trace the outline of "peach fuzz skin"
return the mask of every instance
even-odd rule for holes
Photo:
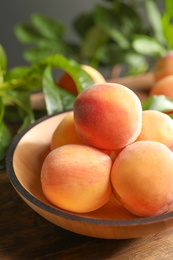
[[[141,103],[139,99],[135,93],[126,87],[122,85],[113,83],[99,83],[101,84],[96,84],[86,89],[78,95],[75,101],[74,106],[74,119],[75,125],[77,132],[80,137],[86,144],[91,145],[98,148],[106,150],[118,150],[135,141],[140,132],[141,128],[142,120],[142,110]]]
[[[72,111],[64,117],[53,133],[51,140],[50,146],[50,150],[53,150],[61,146],[68,144],[78,144],[85,145],[85,144],[79,137],[76,131],[75,125],[74,124],[73,111]],[[112,161],[115,158],[114,151],[105,150],[99,149],[103,152],[107,154],[111,157]]]
[[[50,202],[56,206],[66,210],[78,213],[86,213],[97,209],[104,205],[109,200],[111,192],[110,171],[112,164],[111,158],[106,154],[92,147],[82,145],[68,144],[70,145],[65,145],[51,151],[48,155],[43,163],[41,171],[41,183],[43,192],[45,196]]]
[[[82,140],[79,138],[76,132],[75,125],[74,126],[73,112],[70,112],[60,123],[56,128],[53,134],[51,141],[51,146],[50,144],[51,150],[52,150],[59,147],[63,145],[70,144],[83,144]]]
[[[173,151],[173,120],[166,114],[159,111],[153,110],[146,110],[142,112],[142,128],[140,133],[136,140],[137,141],[147,140],[160,142],[166,145],[169,149]]]
[[[132,213],[138,216],[142,217],[146,217],[158,215],[168,211],[173,207],[173,153],[163,144],[158,142],[152,141],[140,141],[132,144],[123,149],[116,159],[112,167],[111,174],[111,180],[113,191],[115,195],[124,206],[128,210]]]
[[[173,75],[168,75],[170,76],[167,76],[159,80],[154,84],[150,90],[149,95],[149,96],[158,95],[164,95],[169,98],[173,99]]]

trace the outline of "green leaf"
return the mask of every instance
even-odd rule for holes
[[[59,88],[59,91],[60,95],[64,110],[68,110],[73,109],[74,102],[76,98],[76,95],[73,94],[65,90],[66,89]]]
[[[63,43],[57,42],[57,43],[45,40],[43,41],[38,41],[37,44],[38,46],[33,48],[27,49],[24,53],[24,57],[27,61],[32,63],[36,63],[40,62],[48,56],[53,55],[60,53],[65,55],[67,51],[66,47]]]
[[[108,9],[99,5],[97,5],[94,13],[95,17],[96,24],[106,32],[112,40],[116,41],[120,47],[121,46],[123,48],[128,48],[129,46],[129,39],[127,39],[125,35],[121,32],[120,25],[116,19],[115,14]]]
[[[152,27],[154,34],[155,39],[161,44],[165,43],[165,38],[163,33],[162,22],[161,14],[159,9],[155,2],[156,1],[150,0],[146,0],[145,2],[147,14],[147,16],[149,20],[150,26]]]
[[[152,38],[148,36],[144,35],[136,35],[133,40],[132,45],[134,49],[136,52],[144,55],[155,56],[164,56],[162,55],[166,54],[166,49],[161,46],[163,45],[159,45],[161,44],[157,42],[155,38]]]
[[[45,38],[59,40],[60,38],[61,40],[64,35],[65,30],[64,26],[61,22],[57,21],[54,20],[45,16],[37,14],[33,14],[31,17],[31,23],[25,24],[21,23],[16,25],[14,28],[14,32],[17,38],[22,42],[26,44],[27,43],[35,43],[37,44],[40,40]]]
[[[18,133],[20,133],[22,131],[28,126],[32,123],[34,122],[33,117],[32,118],[31,114],[26,114],[22,121],[22,123],[17,132]]]
[[[173,36],[172,38],[173,32],[173,24],[171,23],[172,17],[169,13],[164,13],[164,15],[162,17],[162,22],[164,34],[167,41],[167,48],[171,50],[172,48],[173,50]]]
[[[32,43],[36,42],[37,44],[37,41],[43,38],[42,34],[35,28],[34,27],[32,24],[17,24],[16,26],[15,24],[14,31],[15,35],[21,42],[25,44]]]
[[[149,64],[146,58],[142,55],[132,52],[130,54],[130,52],[125,56],[125,60],[128,66],[127,73],[127,74],[132,75],[134,75],[146,72],[149,68]]]
[[[90,86],[94,83],[90,75],[85,71],[82,68],[76,61],[72,59],[68,59],[63,56],[63,55],[58,54],[56,55],[49,56],[41,62],[43,63],[41,64],[48,66],[48,65],[54,68],[58,68],[62,70],[67,72],[73,79],[76,84],[76,85],[78,92],[79,93],[85,89]]]
[[[170,14],[168,15],[173,17],[173,1],[171,0],[166,0],[164,1],[165,7],[165,12],[164,13]]]
[[[4,79],[4,74],[2,70],[0,68],[0,85],[3,85]]]
[[[36,47],[34,47],[30,49],[29,45],[29,49],[25,50],[23,55],[26,60],[31,63],[39,62],[46,57],[53,54],[60,53],[64,54],[68,53],[68,44],[66,44],[63,38],[65,31],[64,25],[60,22],[42,15],[37,14],[33,14],[31,17],[31,22],[28,24],[19,24],[14,27],[14,31],[16,36],[21,42],[25,44],[29,44],[33,43]]]
[[[129,3],[125,3],[121,1],[117,2],[118,1],[113,1],[113,6],[112,10],[114,14],[114,18],[120,27],[119,30],[123,32],[122,33],[126,35],[126,37],[132,37],[130,36],[136,32],[142,31],[144,30],[143,26],[143,22],[141,18],[140,14],[138,11],[138,3]]]
[[[25,51],[24,50],[24,55],[23,55],[25,59],[26,60],[31,63],[34,63],[39,62],[46,58],[46,57],[50,55],[50,50],[49,50],[46,48],[34,47],[36,48],[28,49]]]
[[[172,100],[169,98],[163,95],[155,95],[150,97],[144,102],[143,102],[142,106],[143,110],[157,110],[162,112],[166,112],[173,111],[173,100]]]
[[[10,81],[11,79],[15,79],[26,78],[30,72],[31,70],[32,69],[28,66],[18,66],[20,67],[15,67],[7,71],[4,77],[5,82],[6,81]]]
[[[108,41],[108,36],[102,29],[97,26],[94,26],[89,29],[81,46],[81,55],[85,57],[92,58],[94,55],[95,57],[95,52],[96,52],[98,48]]]
[[[5,107],[3,103],[2,97],[0,97],[0,122],[4,121],[3,120],[4,113],[5,111]]]
[[[7,58],[6,53],[4,49],[0,43],[0,70],[6,70],[7,64]]]
[[[21,118],[19,114],[19,111],[17,106],[7,105],[5,106],[4,121],[6,122],[10,122],[8,123],[12,125],[15,124],[18,126],[20,126],[21,122]]]
[[[19,91],[21,92],[14,90],[9,90],[5,92],[6,93],[0,92],[0,96],[7,99],[7,100],[11,101],[11,103],[17,106],[20,110],[20,115],[23,119],[26,115],[30,117],[30,121],[31,123],[34,122],[34,116],[31,105],[30,100],[30,92],[24,91]]]
[[[26,67],[15,67],[8,71],[7,72],[4,76],[4,80],[3,84],[0,84],[0,91],[5,91],[14,89],[18,89],[18,91],[35,91],[40,89],[40,84],[41,80],[42,72],[41,66],[33,65],[34,66]]]
[[[42,82],[43,86],[43,91],[45,99],[47,111],[48,115],[50,115],[63,111],[63,106],[60,95],[58,87],[55,85],[52,74],[52,70],[51,66],[47,66],[43,74],[43,78]]]
[[[41,34],[47,38],[52,39],[58,39],[63,37],[64,35],[64,30],[65,32],[64,25],[60,22],[45,16],[37,14],[33,14],[31,18],[32,23],[35,27]]]
[[[7,127],[3,121],[1,121],[0,124],[0,145],[1,143],[0,148],[0,161],[4,159],[5,156],[9,146],[12,140],[12,136],[10,132]]]
[[[99,60],[101,64],[103,64],[107,66],[109,65],[122,64],[124,61],[124,57],[125,59],[126,52],[119,47],[116,43],[107,43],[102,46],[97,50],[95,55],[98,60]]]
[[[92,13],[83,13],[81,14],[75,18],[73,22],[73,26],[75,30],[82,39],[84,39],[89,29],[94,26],[94,21]]]

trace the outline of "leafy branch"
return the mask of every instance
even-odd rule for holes
[[[79,37],[79,43],[70,42],[66,40],[66,29],[64,25],[61,21],[55,20],[40,14],[33,14],[29,23],[23,23],[15,25],[15,34],[19,41],[28,46],[24,53],[24,57],[27,61],[32,62],[39,61],[49,55],[57,53],[61,53],[67,57],[73,58],[80,63],[88,64],[94,67],[110,67],[119,64],[125,67],[124,73],[129,75],[142,73],[150,70],[157,58],[162,56],[168,51],[173,49],[173,26],[172,22],[173,16],[173,7],[172,0],[159,1],[150,0],[142,1],[104,0],[102,4],[96,4],[90,12],[84,12],[77,16],[72,22],[73,28]],[[164,6],[160,10],[159,2]],[[141,9],[144,15],[141,15]]]
[[[65,58],[63,55],[57,54],[49,56],[39,62],[31,64],[30,66],[15,67],[10,70],[7,70],[7,60],[5,51],[0,44],[0,73],[1,77],[0,84],[0,144],[1,142],[0,151],[0,167],[4,166],[4,162],[7,151],[13,137],[13,133],[11,132],[9,127],[13,124],[17,125],[17,134],[23,129],[33,122],[39,117],[45,115],[51,115],[65,110],[72,109],[75,98],[76,96],[58,86],[57,85],[53,75],[53,69],[59,69],[68,73],[71,75],[77,87],[78,93],[92,84],[93,84],[93,80],[82,68],[75,60]],[[32,107],[31,100],[31,96],[33,93],[39,91],[43,92],[45,103],[45,110],[41,111],[37,111]]]
[[[61,53],[67,57],[73,58],[80,63],[88,64],[94,67],[105,67],[117,64],[124,64],[128,67],[129,73],[140,72],[147,69],[147,63],[143,56],[134,51],[131,43],[134,35],[140,32],[141,34],[148,33],[143,25],[143,22],[138,11],[139,5],[136,1],[130,1],[126,4],[125,1],[109,0],[111,1],[105,0],[106,3],[100,4],[96,4],[90,12],[82,13],[72,21],[72,25],[79,38],[79,43],[70,42],[65,36],[66,30],[65,26],[60,21],[38,14],[33,14],[31,17],[30,22],[26,23],[17,24],[14,31],[17,38],[28,47],[24,53],[24,58],[30,62],[37,62],[49,55],[57,53]]]
[[[146,16],[147,16],[149,21],[151,33],[150,35],[140,34],[136,34],[134,37],[133,43],[132,44],[135,51],[142,55],[155,58],[161,57],[171,50],[173,50],[173,25],[172,21],[173,17],[173,4],[172,0],[165,0],[164,3],[164,9],[162,13],[154,0],[146,0],[145,3]]]

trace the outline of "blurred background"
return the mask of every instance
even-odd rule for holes
[[[17,65],[22,65],[26,63],[22,55],[24,48],[23,44],[21,44],[15,36],[14,31],[14,26],[19,23],[23,22],[24,23],[29,22],[32,13],[39,13],[53,18],[62,21],[65,26],[67,30],[66,34],[67,40],[69,39],[75,41],[79,40],[77,36],[71,25],[71,23],[77,15],[82,12],[86,12],[91,10],[96,3],[103,2],[98,0],[89,0],[85,1],[77,0],[67,0],[63,1],[59,0],[23,0],[0,0],[0,42],[4,47],[6,51],[8,58],[8,67],[10,68]]]
[[[77,0],[67,0],[63,1],[57,0],[32,0],[28,1],[24,0],[17,0],[13,1],[7,0],[1,0],[0,5],[0,43],[6,51],[9,69],[15,66],[29,64],[40,61],[47,56],[58,53],[74,59],[81,64],[88,64],[102,71],[105,77],[110,77],[110,72],[113,67],[121,65],[121,70],[120,75],[132,75],[142,73],[150,70],[157,59],[173,49],[173,39],[172,35],[173,27],[172,21],[173,13],[172,0],[161,1],[145,0],[89,0],[85,1]],[[17,30],[14,30],[19,23]]]

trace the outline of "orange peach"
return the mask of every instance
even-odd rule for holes
[[[80,137],[86,144],[91,145],[98,148],[108,150],[118,150],[135,141],[140,132],[141,128],[142,120],[142,109],[140,100],[134,92],[126,87],[122,85],[113,83],[100,83],[92,86],[80,93],[77,97],[74,104],[74,121],[77,132]]]
[[[90,75],[94,82],[95,83],[97,83],[106,82],[105,78],[103,76],[98,70],[91,66],[90,65],[82,64],[81,66],[83,70],[84,70]]]
[[[114,194],[124,206],[128,210],[132,213],[138,216],[145,217],[157,215],[169,211],[172,206],[173,208],[173,153],[163,144],[158,142],[152,141],[140,141],[129,145],[123,149],[115,160],[111,170],[111,180]]]
[[[69,74],[65,72],[58,80],[57,83],[57,85],[76,95],[78,94],[78,93],[75,82]],[[106,81],[102,74],[96,69],[88,65],[86,65],[82,64],[81,66],[83,70],[84,70],[90,75],[93,80],[94,83],[106,82]]]
[[[121,149],[110,151],[110,153],[108,153],[112,160],[113,162],[115,160],[118,155],[124,148]]]
[[[158,95],[166,95],[164,96],[171,98],[169,99],[173,99],[173,75],[168,75],[170,76],[167,76],[161,79],[154,84],[150,90],[149,95],[149,96]]]
[[[166,114],[159,111],[153,110],[144,110],[142,114],[142,128],[140,133],[136,140],[136,141],[147,140],[156,141],[160,142],[164,144],[173,151],[173,120]]]
[[[51,151],[47,156],[43,163],[41,171],[41,183],[43,192],[45,196],[50,202],[56,206],[69,211],[80,213],[89,212],[97,209],[104,205],[109,200],[111,192],[110,173],[112,162],[111,157],[95,148],[84,145],[70,144],[62,146]]]
[[[156,82],[161,79],[169,75],[173,75],[173,51],[170,52],[166,54],[166,55],[162,57],[157,61],[153,70],[154,77]]]
[[[69,112],[71,113],[67,114],[56,128],[53,134],[51,141],[51,150],[52,150],[59,147],[63,145],[70,144],[83,144],[82,140],[81,140],[77,134],[74,123],[73,112]]]
[[[78,93],[75,82],[74,81],[71,76],[67,73],[63,73],[58,80],[57,83],[58,86],[76,95],[78,94]]]

